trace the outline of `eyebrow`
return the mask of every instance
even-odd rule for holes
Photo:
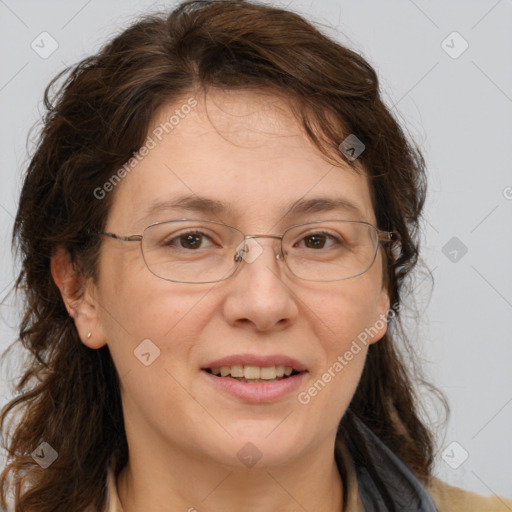
[[[154,204],[145,210],[140,220],[146,219],[162,211],[171,210],[182,210],[218,216],[225,215],[233,215],[239,211],[229,204],[222,201],[202,196],[194,195],[184,195],[171,200],[161,201]],[[300,199],[292,203],[285,209],[284,218],[292,217],[312,213],[320,213],[330,211],[341,211],[355,213],[362,217],[362,211],[357,205],[347,199],[327,197],[318,197],[307,199]]]
[[[139,221],[147,220],[154,215],[164,211],[173,210],[183,210],[196,213],[200,213],[217,216],[224,214],[235,214],[235,209],[223,201],[196,195],[183,195],[171,200],[160,201],[149,206],[143,213],[139,219]]]
[[[286,216],[291,216],[303,214],[332,211],[346,211],[360,215],[362,215],[361,209],[354,203],[344,198],[316,197],[318,198],[304,199],[300,199],[292,204],[287,211]]]

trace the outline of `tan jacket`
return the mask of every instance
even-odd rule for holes
[[[433,483],[428,489],[439,512],[512,512],[512,500],[498,497],[499,496],[484,497],[471,492],[450,485],[437,479],[433,479]],[[346,481],[347,485],[347,494],[345,498],[346,507],[345,512],[365,512],[360,499],[358,489],[358,484],[350,455],[343,447],[337,445],[337,454],[343,458],[345,467],[347,471]],[[107,482],[107,504],[104,512],[123,512],[117,492],[116,480],[113,471],[109,471]]]

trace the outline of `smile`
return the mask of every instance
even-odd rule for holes
[[[298,373],[299,373],[291,367],[282,365],[261,367],[250,365],[235,365],[231,366],[224,366],[205,370],[216,376],[233,378],[241,382],[273,382],[287,378]]]
[[[283,356],[266,356],[246,355],[233,356],[213,361],[201,369],[201,373],[205,378],[208,386],[212,386],[219,393],[240,402],[255,404],[273,403],[294,397],[309,373],[304,364],[294,359]]]

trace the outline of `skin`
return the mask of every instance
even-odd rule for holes
[[[121,391],[130,461],[118,477],[118,492],[125,512],[143,511],[210,510],[263,512],[309,510],[341,511],[343,501],[341,479],[334,460],[335,430],[357,387],[367,353],[367,345],[306,405],[299,403],[296,392],[271,404],[250,404],[216,391],[199,369],[217,358],[240,353],[283,354],[304,362],[309,370],[301,390],[309,388],[350,346],[355,338],[389,310],[389,296],[383,286],[380,256],[366,273],[350,280],[324,283],[296,279],[275,256],[280,245],[271,238],[257,239],[264,251],[253,263],[244,263],[230,279],[214,284],[187,284],[164,281],[149,272],[141,256],[139,243],[127,243],[105,238],[100,255],[98,280],[81,283],[85,292],[78,298],[71,296],[77,278],[64,251],[59,251],[52,262],[52,272],[84,344],[94,349],[108,345],[121,380]],[[225,222],[247,233],[281,233],[289,225],[327,217],[375,222],[367,178],[341,161],[338,167],[329,164],[307,138],[283,101],[262,92],[212,90],[205,96],[195,96],[199,103],[117,186],[106,230],[123,235],[139,234],[149,223],[192,216]],[[227,202],[231,211],[213,214],[181,210],[165,210],[143,218],[144,211],[153,203],[190,193]],[[288,218],[285,214],[294,201],[316,197],[345,198],[356,204],[359,211],[320,212]],[[160,356],[148,367],[133,356],[137,346],[148,337],[160,349]],[[247,469],[236,454],[249,441],[263,454],[256,466]],[[164,106],[155,118],[151,130],[170,117],[181,103]],[[385,333],[385,325],[369,342],[376,343]]]

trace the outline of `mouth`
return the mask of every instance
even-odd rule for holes
[[[235,365],[231,366],[223,366],[212,368],[207,368],[203,370],[210,374],[222,378],[226,378],[235,380],[239,382],[250,383],[269,383],[281,381],[302,373],[289,366],[279,365],[262,367],[251,365]]]
[[[247,354],[224,358],[210,363],[201,368],[201,372],[205,377],[208,384],[223,394],[242,402],[256,404],[273,403],[282,399],[288,399],[296,393],[307,377],[308,371],[305,365],[294,359],[279,355],[263,357]]]

